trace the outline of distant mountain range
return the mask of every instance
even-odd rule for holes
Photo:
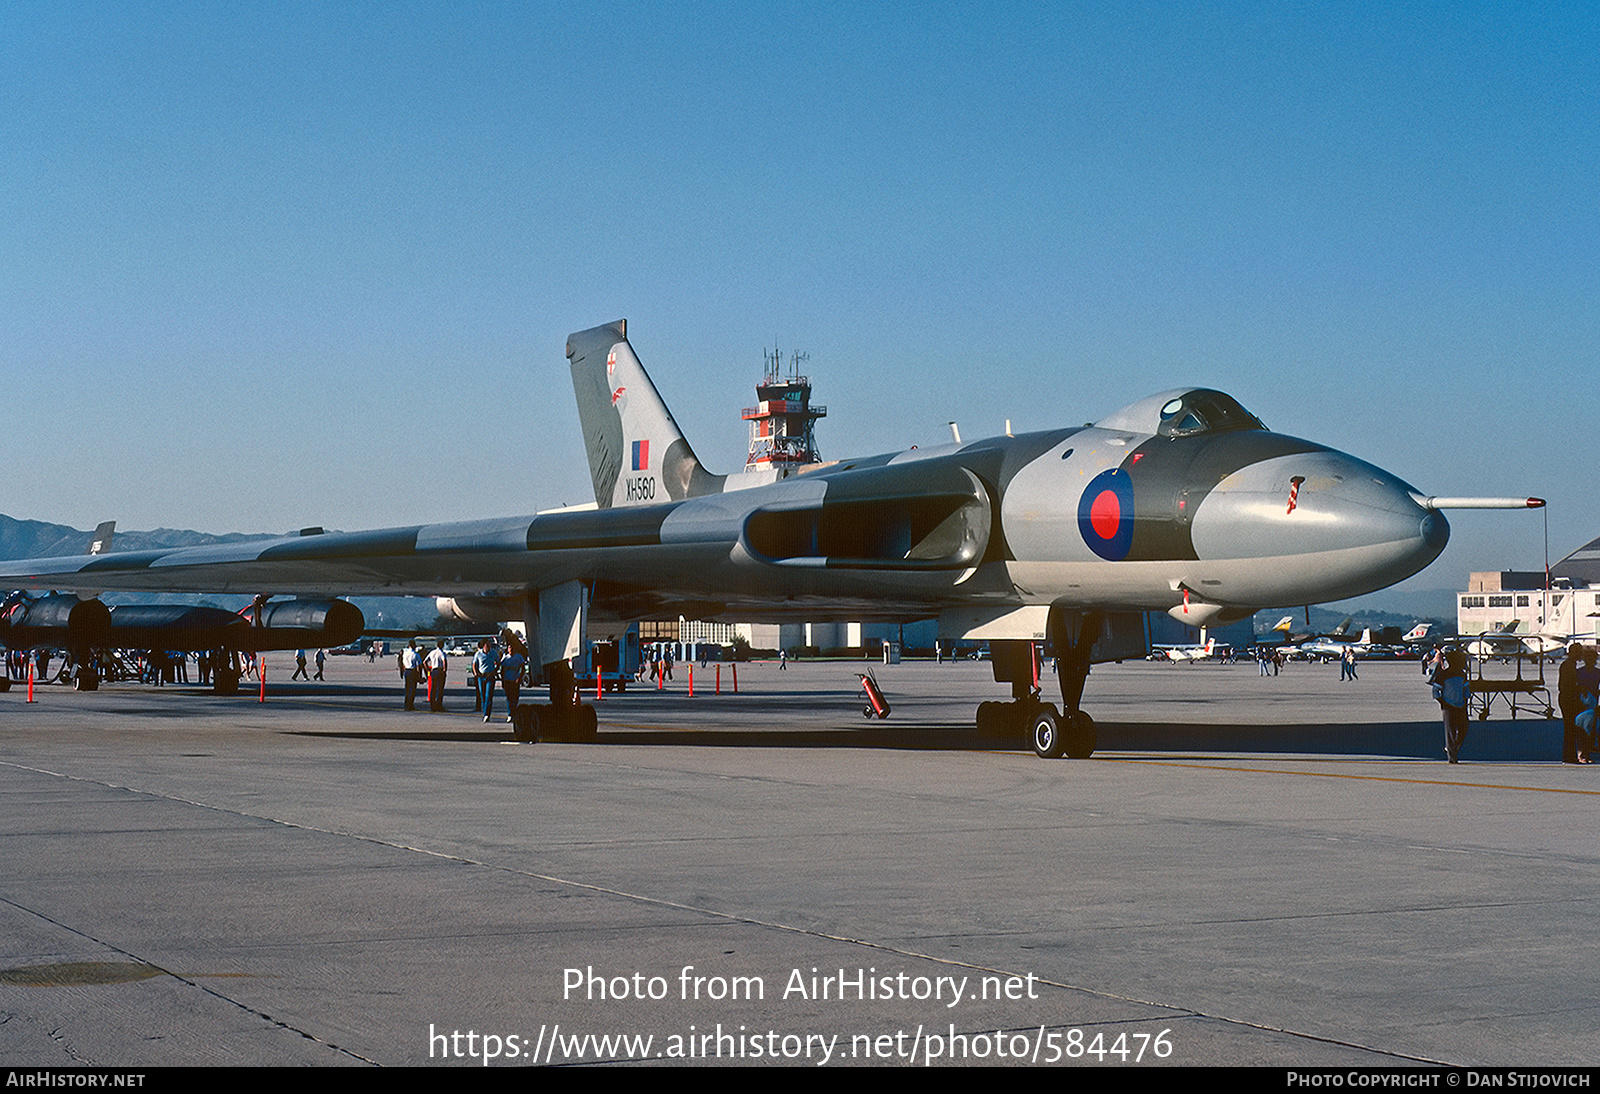
[[[1392,614],[1396,620],[1405,619],[1407,627],[1416,622],[1431,620],[1453,631],[1457,617],[1457,596],[1465,587],[1464,581],[1461,588],[1443,588],[1423,590],[1387,590],[1346,601],[1322,606],[1330,613],[1339,613],[1341,619],[1347,615],[1354,615],[1358,621],[1367,615]]]
[[[67,526],[37,521],[19,520],[0,514],[0,559],[40,558],[84,554],[89,548],[93,531],[81,531]],[[220,535],[171,529],[161,529],[145,532],[118,530],[115,535],[114,548],[118,552],[224,543],[233,543],[272,537],[271,533],[232,533]]]

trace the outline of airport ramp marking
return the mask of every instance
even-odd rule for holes
[[[1451,786],[1497,790],[1600,796],[1600,789],[1527,786],[1442,779],[1429,779],[1286,769],[1262,769],[1233,765],[1146,759],[1135,757],[1096,757],[1103,762],[1132,763],[1149,765],[1262,774],[1283,774],[1296,776],[1385,782],[1420,785]]]

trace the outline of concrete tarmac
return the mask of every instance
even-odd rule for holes
[[[1362,664],[1360,681],[1340,684],[1336,666],[1294,665],[1264,680],[1252,664],[1097,666],[1084,701],[1102,728],[1094,759],[1049,761],[978,738],[969,728],[976,702],[1006,697],[983,663],[876,667],[894,710],[887,722],[865,721],[852,663],[740,665],[738,694],[712,695],[713,671],[697,669],[692,700],[681,664],[670,690],[604,698],[596,744],[510,744],[504,723],[482,723],[458,674],[444,715],[404,712],[393,665],[330,657],[326,684],[285,686],[293,660],[280,657],[267,700],[121,684],[82,695],[57,686],[0,695],[0,1056],[5,1065],[365,1064],[692,1063],[924,1063],[1386,1065],[1593,1065],[1599,1062],[1593,909],[1600,896],[1600,773],[1560,764],[1558,721],[1473,722],[1461,766],[1443,764],[1438,712],[1415,664]]]

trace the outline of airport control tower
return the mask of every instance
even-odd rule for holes
[[[814,435],[814,422],[826,414],[826,407],[810,405],[811,381],[799,369],[809,356],[801,353],[791,353],[787,377],[782,375],[782,355],[775,349],[764,353],[766,367],[763,381],[756,386],[758,405],[743,410],[742,417],[750,423],[750,447],[745,470],[777,470],[780,477],[803,465],[821,462]]]

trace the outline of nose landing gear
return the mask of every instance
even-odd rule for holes
[[[1053,648],[1062,694],[1062,711],[1039,697],[1039,668],[1035,642],[1025,639],[990,641],[996,679],[1012,683],[1013,703],[984,702],[978,706],[975,723],[981,736],[1026,736],[1035,753],[1042,758],[1089,758],[1097,748],[1095,721],[1079,707],[1090,666],[1092,649],[1101,632],[1104,617],[1098,612],[1074,612],[1052,606],[1048,615],[1049,644]]]

